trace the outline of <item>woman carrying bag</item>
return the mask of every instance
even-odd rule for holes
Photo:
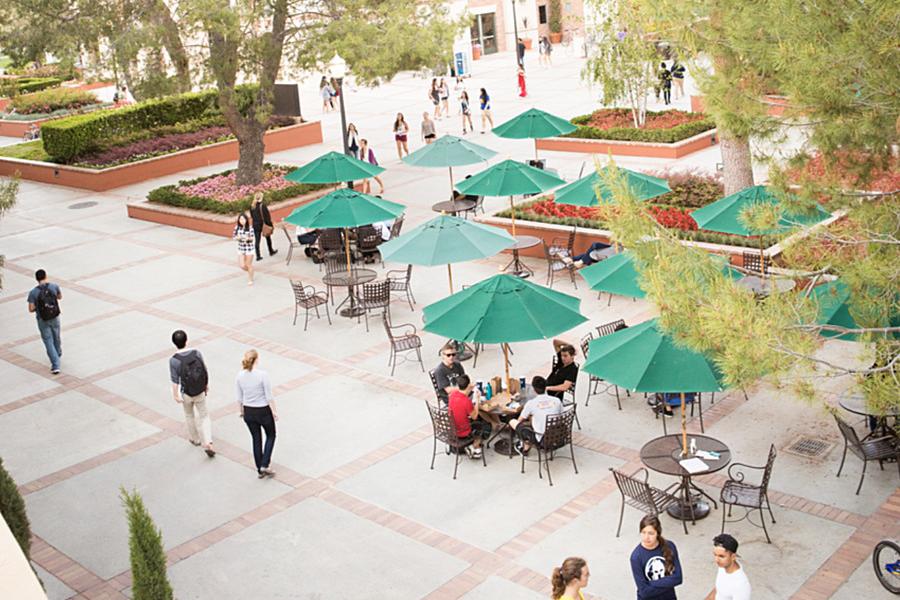
[[[255,192],[250,210],[251,217],[254,234],[254,245],[257,262],[262,260],[260,249],[260,238],[265,236],[270,257],[278,253],[273,247],[271,236],[274,230],[270,212],[263,200],[263,192]]]

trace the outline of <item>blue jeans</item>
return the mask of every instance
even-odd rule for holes
[[[586,252],[580,255],[573,257],[573,260],[577,261],[581,261],[586,266],[594,263],[595,261],[590,257],[591,252],[598,250],[602,250],[610,247],[610,244],[606,244],[601,242],[593,242]]]
[[[251,434],[254,459],[257,471],[269,467],[275,441],[276,431],[274,418],[270,406],[260,407],[250,407],[244,406],[244,420]],[[265,443],[263,446],[263,431],[265,431]]]
[[[46,321],[37,316],[37,322],[41,337],[45,347],[47,355],[51,362],[51,370],[58,370],[60,366],[60,358],[62,354],[60,328],[60,318],[58,317]]]

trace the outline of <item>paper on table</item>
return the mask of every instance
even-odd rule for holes
[[[711,460],[719,460],[720,456],[719,452],[699,450],[695,454],[699,457],[704,459]]]
[[[679,463],[685,470],[692,474],[700,473],[708,471],[709,469],[708,465],[699,458],[690,458],[688,459],[680,460]]]

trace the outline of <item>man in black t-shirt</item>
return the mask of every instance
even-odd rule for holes
[[[557,397],[563,399],[564,393],[574,387],[577,379],[578,371],[578,366],[574,363],[575,353],[575,348],[570,344],[562,340],[554,339],[553,342],[557,357],[556,364],[547,378],[547,382],[546,393]]]
[[[451,341],[444,345],[440,352],[441,356],[441,362],[433,371],[437,384],[437,388],[436,392],[439,399],[446,404],[449,393],[455,389],[457,384],[457,378],[465,373],[463,366],[457,360],[457,348],[456,343]]]

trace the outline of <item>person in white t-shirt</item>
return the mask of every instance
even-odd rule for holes
[[[563,410],[562,402],[557,398],[546,393],[547,382],[542,376],[535,376],[531,383],[533,391],[537,395],[526,403],[518,419],[511,420],[510,425],[514,430],[520,441],[516,445],[516,450],[526,456],[532,446],[540,443],[546,429],[546,421],[548,416],[561,414]]]
[[[751,600],[751,586],[745,571],[737,561],[738,542],[733,536],[723,533],[713,539],[714,548],[713,553],[718,570],[714,589],[706,598],[706,600]]]

